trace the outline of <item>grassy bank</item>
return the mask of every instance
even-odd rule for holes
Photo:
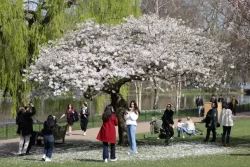
[[[114,166],[124,167],[128,166],[135,167],[150,167],[154,166],[159,167],[165,167],[166,165],[172,167],[182,166],[189,167],[198,166],[209,167],[213,166],[218,167],[234,167],[236,166],[245,167],[249,166],[250,148],[250,134],[249,129],[250,123],[249,119],[244,119],[242,120],[235,120],[235,123],[231,133],[231,147],[222,147],[220,146],[222,127],[217,129],[218,135],[216,144],[205,143],[201,141],[206,137],[204,135],[196,136],[186,136],[186,138],[177,138],[175,132],[175,137],[170,146],[164,146],[164,139],[157,139],[157,134],[153,135],[149,134],[137,134],[138,146],[138,154],[132,155],[127,155],[128,147],[123,147],[117,146],[116,150],[118,161],[105,163],[102,162],[102,144],[99,142],[90,142],[78,141],[77,143],[61,144],[56,145],[53,156],[52,162],[46,163],[41,160],[43,147],[35,147],[35,154],[21,157],[13,157],[11,153],[3,155],[0,158],[1,167],[38,166],[68,167],[89,166],[93,167],[110,166],[110,167]],[[204,124],[196,124],[198,128],[205,131]],[[144,135],[148,136],[147,140],[144,139]]]

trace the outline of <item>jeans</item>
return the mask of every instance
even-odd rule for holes
[[[138,152],[137,151],[136,144],[136,137],[135,139],[136,135],[136,126],[134,125],[127,125],[127,132],[128,140],[130,147],[130,151],[134,153]]]
[[[202,111],[203,106],[198,106],[198,114],[201,115],[201,109]]]
[[[230,133],[231,131],[231,126],[223,126],[222,140],[222,144],[223,143],[225,142],[225,138],[226,136],[226,144],[229,144]]]
[[[52,135],[44,135],[44,153],[46,156],[46,157],[50,158],[52,157],[52,153],[54,148],[54,136]]]
[[[109,144],[107,142],[103,142],[103,160],[104,160],[109,158],[109,152],[108,147],[109,149]],[[115,152],[116,154],[116,148],[115,143],[110,143],[111,150],[110,151],[110,156],[111,154],[110,159],[115,159],[116,157]]]
[[[185,132],[190,135],[195,133],[195,130],[189,130],[185,127],[181,127],[181,129]]]
[[[181,127],[177,127],[178,137],[180,137],[180,134],[183,134],[183,129]]]

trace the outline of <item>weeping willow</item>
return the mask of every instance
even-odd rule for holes
[[[65,32],[70,29],[74,29],[76,24],[90,18],[94,19],[98,23],[118,24],[126,17],[130,15],[139,16],[140,14],[139,6],[140,0],[81,0],[77,1],[73,0],[67,2],[62,0],[44,1],[39,1],[36,10],[31,12],[24,9],[24,0],[17,0],[13,1],[9,0],[1,0],[0,9],[0,90],[4,92],[3,97],[10,97],[12,100],[11,116],[15,116],[17,107],[28,103],[29,99],[27,97],[31,90],[36,88],[36,85],[23,82],[23,70],[27,68],[38,54],[39,50],[39,45],[43,45],[47,43],[47,41],[62,37]]]

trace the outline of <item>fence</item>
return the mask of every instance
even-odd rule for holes
[[[18,137],[18,134],[16,134],[17,127],[15,123],[11,122],[12,123],[0,123],[0,140],[14,138]],[[165,109],[159,109],[155,110],[142,110],[140,115],[138,119],[138,121],[149,121],[153,118],[151,117],[156,117],[160,119]],[[178,116],[176,112],[174,115],[174,118],[179,118],[183,117],[190,116],[192,117],[197,116],[198,112],[197,108],[184,108],[180,109],[178,114]],[[92,115],[94,116],[90,116],[88,126],[88,128],[99,127],[103,124],[102,123],[101,115]],[[250,103],[245,103],[247,104],[241,104],[237,106],[237,112],[250,111]],[[34,131],[39,131],[43,128],[43,124],[41,121],[35,120],[33,127]],[[80,130],[80,123],[78,122],[73,125],[73,130]],[[60,122],[57,124],[61,125],[65,125],[67,123],[65,122]]]

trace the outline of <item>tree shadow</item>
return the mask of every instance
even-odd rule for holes
[[[227,155],[234,156],[250,156],[250,154],[229,154]]]
[[[89,159],[73,159],[75,160],[83,162],[103,162],[103,160]]]

